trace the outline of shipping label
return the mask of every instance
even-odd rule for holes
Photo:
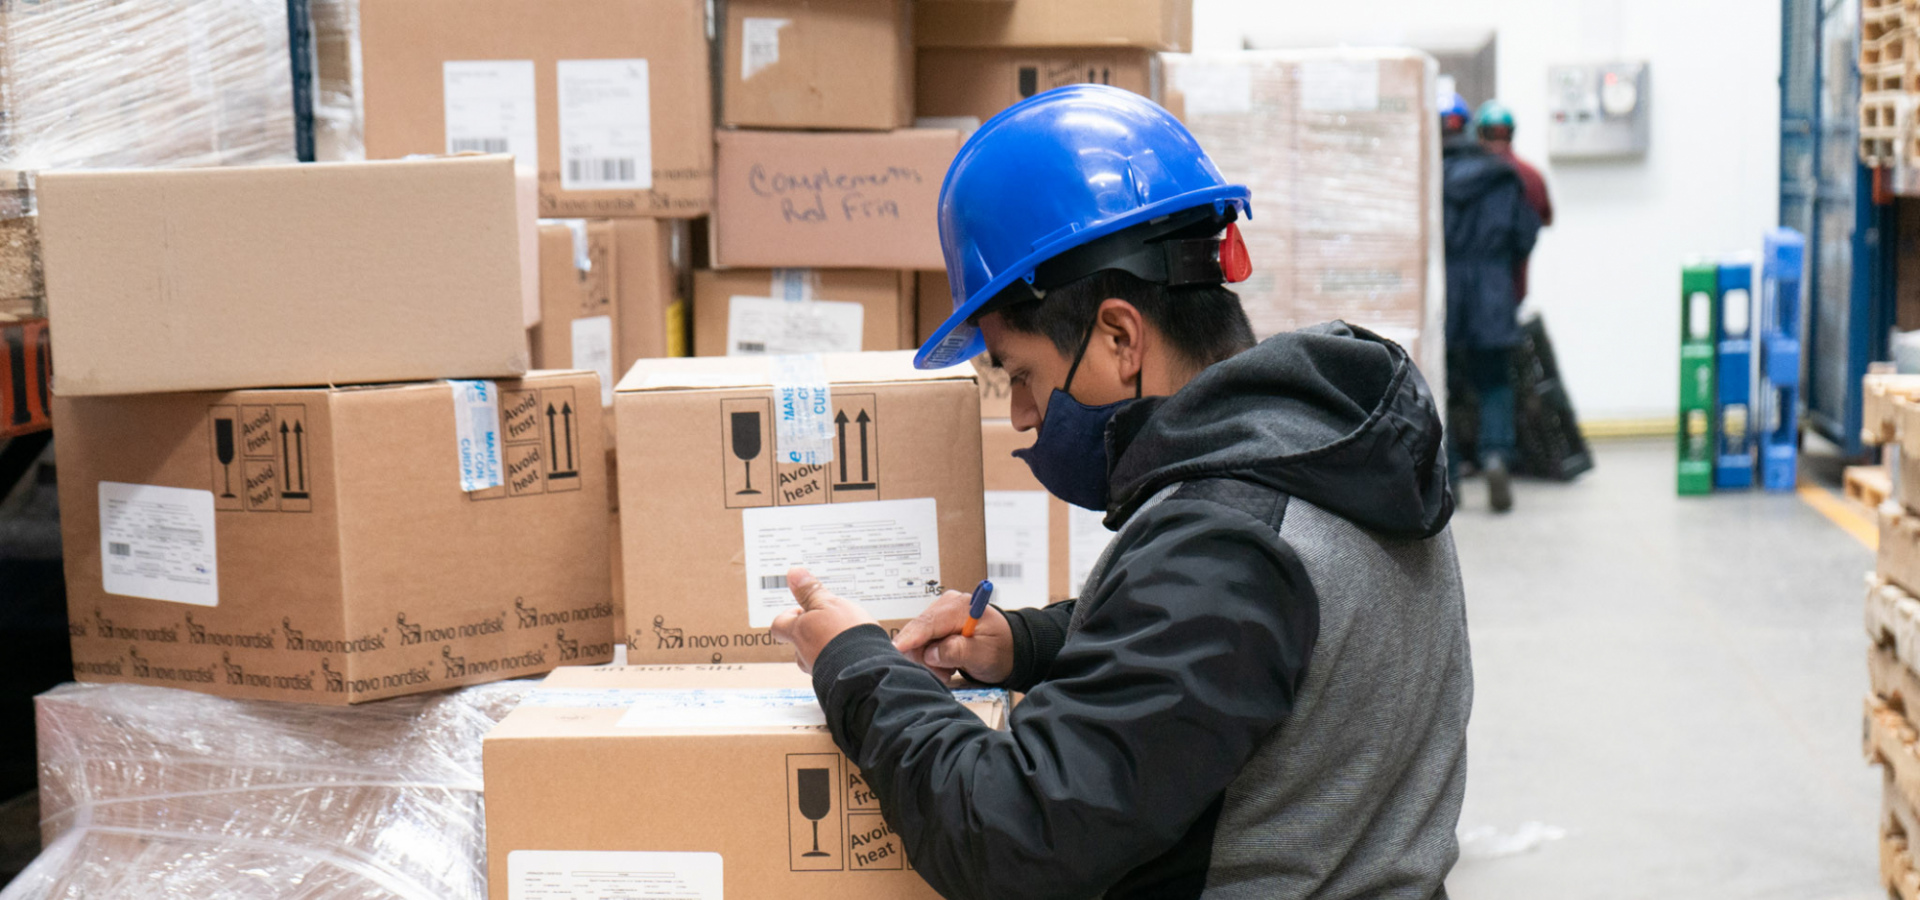
[[[777,355],[772,359],[775,429],[780,463],[799,465],[823,465],[833,460],[833,405],[823,362],[816,354]]]
[[[602,407],[612,406],[614,391],[613,321],[610,316],[592,316],[574,319],[571,324],[572,368],[596,371],[600,379]]]
[[[513,850],[508,855],[508,900],[613,900],[617,898],[656,900],[723,900],[723,866],[721,854],[699,852]]]
[[[768,628],[778,615],[796,606],[785,577],[792,566],[805,566],[837,595],[856,602],[880,620],[915,617],[940,592],[938,514],[933,497],[862,502],[754,508],[743,511],[747,607],[750,628]]]
[[[1047,605],[1049,598],[1049,497],[1044,491],[986,491],[985,496],[985,518],[988,577],[994,584],[993,603],[1003,609],[1035,608]]]
[[[864,308],[860,303],[808,300],[791,301],[764,297],[734,296],[729,299],[727,356],[778,354],[856,352],[862,350]]]
[[[605,59],[601,60],[562,60],[557,63],[561,184],[564,190],[652,189],[653,184],[648,60],[642,59]]]
[[[109,594],[213,607],[218,605],[219,595],[213,493],[209,491],[103,481],[98,484],[101,565],[104,590]]]
[[[783,18],[743,17],[741,25],[741,79],[747,80],[766,68],[780,61],[779,33],[781,29],[791,24],[791,20]]]
[[[473,492],[504,485],[499,419],[498,388],[492,381],[449,381],[454,403],[460,484],[463,491]]]
[[[443,62],[446,146],[448,154],[469,151],[513,154],[517,167],[538,170],[538,141],[534,63],[529,60],[478,60]]]

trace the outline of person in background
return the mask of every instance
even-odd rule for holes
[[[1444,225],[1447,271],[1447,316],[1446,343],[1450,384],[1459,383],[1469,388],[1478,405],[1477,455],[1479,467],[1488,479],[1490,506],[1498,513],[1512,509],[1511,466],[1516,450],[1514,393],[1510,368],[1510,354],[1521,338],[1516,316],[1519,297],[1515,277],[1534,245],[1542,219],[1527,200],[1525,185],[1514,165],[1461,134],[1443,144]],[[1460,437],[1450,432],[1449,453],[1455,478],[1466,461]],[[1467,106],[1457,95],[1441,112],[1443,133]]]
[[[1453,155],[1466,150],[1479,148],[1478,144],[1468,138],[1466,132],[1473,113],[1461,95],[1454,92],[1443,106],[1440,112],[1443,154]]]
[[[1516,124],[1511,110],[1498,100],[1490,100],[1480,106],[1474,117],[1474,127],[1482,146],[1489,152],[1507,161],[1521,178],[1527,201],[1539,217],[1543,228],[1553,225],[1553,208],[1545,180],[1538,170],[1515,154],[1511,146]],[[1515,269],[1516,300],[1522,302],[1529,296],[1528,259],[1523,259]]]

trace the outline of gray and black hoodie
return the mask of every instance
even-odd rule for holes
[[[836,741],[872,785],[914,868],[946,898],[1438,898],[1457,853],[1455,830],[1465,785],[1465,736],[1472,686],[1462,587],[1447,523],[1452,512],[1440,422],[1426,386],[1401,347],[1339,322],[1274,337],[1203,372],[1175,395],[1136,402],[1114,418],[1107,433],[1112,501],[1105,523],[1118,532],[1076,601],[1010,613],[1017,659],[1008,688],[1028,692],[1004,731],[991,730],[961,707],[932,675],[894,650],[882,629],[867,625],[838,636],[817,658],[813,680]]]

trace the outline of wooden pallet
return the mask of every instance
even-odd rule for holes
[[[1866,443],[1878,445],[1893,443],[1897,438],[1897,412],[1895,404],[1898,400],[1920,398],[1920,375],[1904,375],[1889,373],[1864,375],[1863,382],[1863,399],[1862,438]]]
[[[1904,829],[1901,818],[1890,810],[1883,813],[1880,831],[1880,871],[1882,884],[1887,889],[1889,897],[1899,900],[1920,900],[1920,872],[1916,872],[1909,845],[1908,835],[1914,833]]]
[[[1885,33],[1873,40],[1862,40],[1859,66],[1863,69],[1905,61],[1916,51],[1913,29],[1898,27]]]
[[[1862,96],[1886,92],[1899,92],[1911,95],[1920,92],[1920,72],[1911,61],[1862,68]]]
[[[1843,477],[1845,496],[1860,503],[1870,510],[1875,509],[1892,495],[1892,484],[1889,470],[1883,465],[1870,466],[1854,466],[1845,468]]]

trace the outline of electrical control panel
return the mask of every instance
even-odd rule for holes
[[[1549,70],[1549,157],[1555,160],[1612,159],[1645,156],[1650,141],[1649,68],[1645,62],[1616,62],[1600,64],[1552,66]]]

